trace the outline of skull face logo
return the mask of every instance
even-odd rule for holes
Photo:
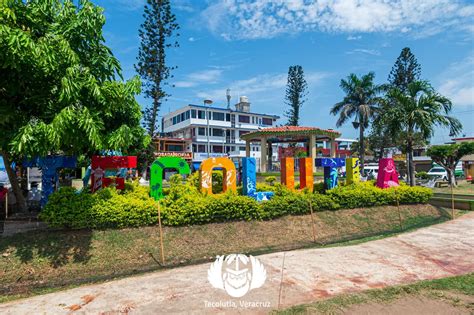
[[[208,280],[213,287],[225,290],[231,297],[242,297],[250,290],[261,287],[264,283],[266,279],[266,270],[257,258],[250,256],[248,257],[241,254],[232,254],[227,256],[218,256],[215,262],[210,267],[208,271]]]

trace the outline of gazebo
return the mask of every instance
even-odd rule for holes
[[[330,142],[330,157],[336,157],[336,150],[335,139],[341,136],[341,133],[335,130],[329,129],[322,129],[315,127],[287,126],[282,126],[280,127],[273,127],[261,129],[242,135],[241,139],[245,140],[246,144],[246,156],[250,158],[250,144],[253,142],[259,142],[261,146],[260,172],[265,172],[271,168],[272,154],[272,143],[305,143],[311,158],[314,160],[317,156],[316,140],[326,140]],[[270,165],[267,164],[269,160]]]

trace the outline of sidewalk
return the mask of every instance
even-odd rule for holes
[[[421,280],[433,279],[474,272],[474,213],[470,213],[456,220],[397,236],[352,246],[282,252],[258,256],[267,271],[267,280],[263,286],[252,290],[242,298],[236,299],[227,295],[225,291],[213,288],[207,281],[207,271],[210,264],[195,265],[142,275],[95,285],[88,285],[64,291],[29,298],[0,305],[0,313],[5,314],[84,314],[136,313],[141,314],[197,313],[265,313],[271,310],[309,302],[339,294],[414,282]]]

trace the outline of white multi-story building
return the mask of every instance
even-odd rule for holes
[[[245,157],[245,141],[241,140],[241,136],[249,132],[263,128],[275,126],[279,116],[275,115],[255,113],[250,111],[250,104],[246,96],[242,96],[239,103],[235,105],[235,110],[229,108],[225,108],[205,105],[188,105],[165,115],[162,119],[162,132],[170,137],[179,138],[186,140],[186,151],[192,152],[194,165],[198,166],[199,162],[209,157],[227,156],[232,157]],[[260,145],[251,145],[251,156],[260,159]],[[277,159],[277,150],[274,150],[274,158]]]

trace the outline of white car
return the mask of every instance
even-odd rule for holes
[[[447,179],[448,181],[448,176],[447,172],[444,168],[440,167],[432,167],[427,173],[427,175],[431,178],[439,178],[446,181]]]
[[[367,165],[365,166],[364,167],[364,172],[363,176],[368,178],[369,179],[376,179],[378,175],[378,165]]]

